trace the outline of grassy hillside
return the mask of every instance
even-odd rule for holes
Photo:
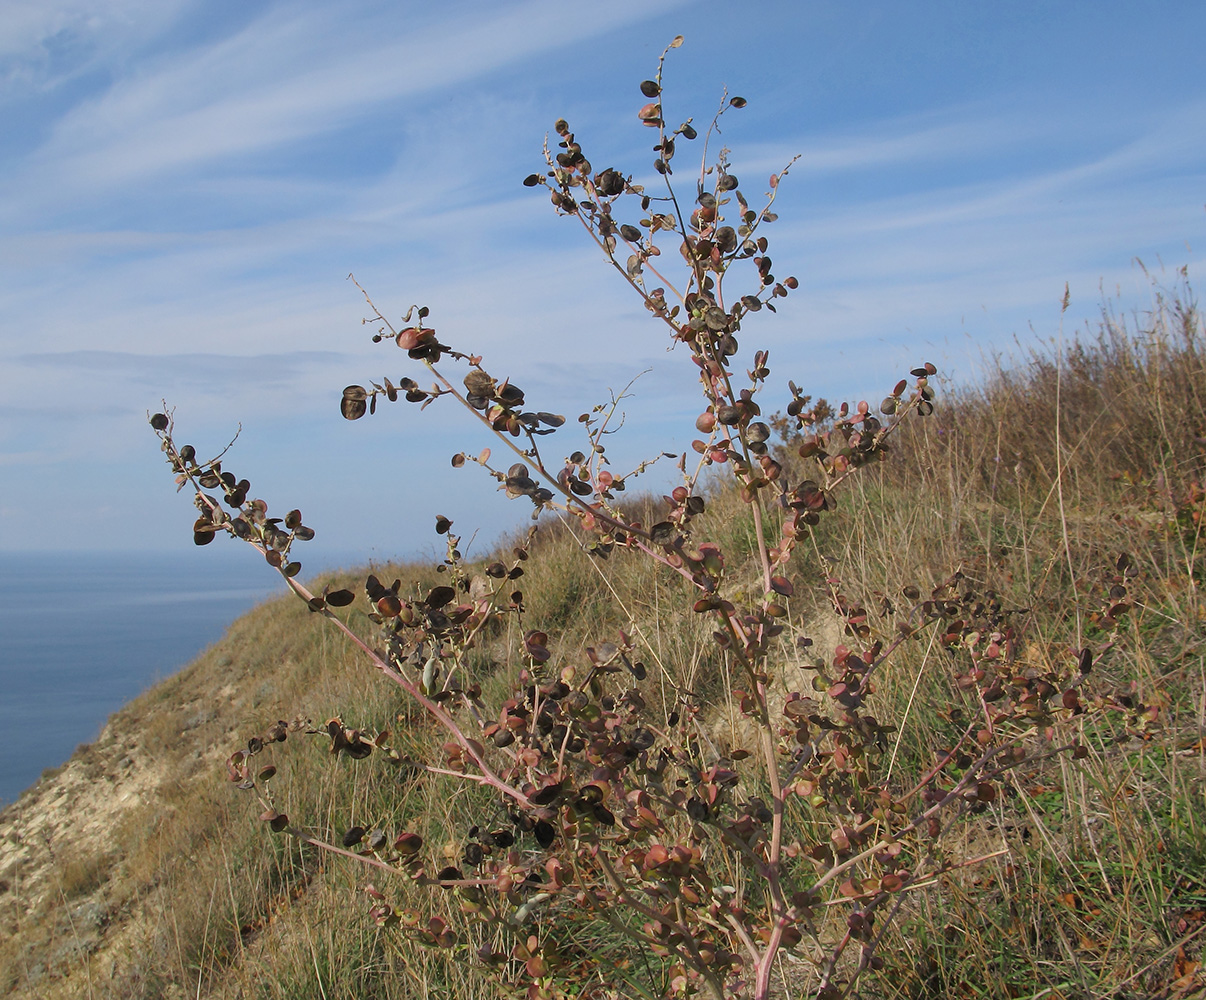
[[[790,611],[791,638],[812,638],[807,660],[785,643],[779,682],[795,685],[844,638],[831,606],[834,591],[865,607],[870,634],[891,629],[892,611],[915,590],[974,604],[995,599],[1017,625],[1016,662],[1037,670],[1117,634],[1094,665],[1095,683],[1128,709],[1084,726],[1085,760],[1058,757],[1011,774],[1000,796],[942,844],[952,860],[991,856],[908,894],[880,952],[887,968],[859,983],[862,995],[890,997],[1174,997],[1201,991],[1198,963],[1206,920],[1206,663],[1201,516],[1206,507],[1206,376],[1202,322],[1187,288],[1180,288],[1135,320],[1111,316],[1064,351],[1013,359],[978,385],[944,388],[934,418],[909,424],[889,461],[858,476],[814,536]],[[195,663],[116,714],[99,741],[4,812],[0,876],[0,986],[17,997],[473,998],[506,995],[469,952],[429,952],[379,929],[369,915],[365,871],[268,832],[256,804],[226,780],[223,758],[276,720],[333,718],[366,730],[389,729],[403,762],[331,756],[325,740],[296,733],[274,750],[276,806],[317,836],[337,842],[349,824],[414,829],[437,854],[457,858],[481,800],[453,778],[423,771],[443,742],[398,690],[371,673],[347,642],[291,597],[250,612]],[[622,626],[636,632],[658,667],[643,684],[655,698],[670,679],[707,695],[704,735],[729,750],[748,738],[722,665],[701,641],[678,577],[618,549],[607,561],[586,556],[570,528],[552,519],[541,526],[522,580],[527,625],[549,632],[554,659],[571,661]],[[891,769],[902,784],[925,770],[950,739],[950,709],[960,701],[940,642],[908,642],[879,680],[875,711],[897,725]],[[602,927],[576,942],[583,998],[663,990],[663,970]],[[706,530],[732,560],[754,549],[754,526],[738,496],[720,493],[710,499]],[[518,635],[501,631],[480,652],[487,704],[513,674]],[[468,939],[474,932],[445,897],[413,889],[413,909],[447,918]],[[368,634],[362,570],[330,579],[360,594],[351,620]],[[427,587],[438,581],[433,568],[405,566],[374,569]],[[788,986],[807,972],[787,962],[780,972]],[[760,588],[754,564],[731,571]],[[1109,611],[1124,580],[1129,607]],[[248,573],[265,571],[249,552]]]

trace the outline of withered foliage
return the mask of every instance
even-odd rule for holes
[[[782,987],[776,962],[785,950],[805,959],[811,972],[795,989],[826,998],[849,995],[858,976],[883,964],[876,948],[905,898],[943,873],[976,860],[950,854],[943,834],[997,799],[1007,771],[1051,756],[1083,754],[1072,732],[1085,714],[1119,711],[1136,730],[1155,723],[1155,713],[1138,699],[1094,691],[1092,669],[1111,636],[1039,669],[1017,657],[1018,621],[1026,614],[955,574],[926,594],[911,586],[884,610],[894,628],[872,628],[867,610],[827,579],[799,577],[797,549],[833,507],[846,479],[885,457],[896,428],[934,412],[933,364],[920,364],[878,405],[813,405],[793,381],[778,429],[793,440],[796,454],[781,462],[762,403],[771,374],[767,350],[741,351],[749,320],[798,288],[795,277],[776,277],[768,240],[777,188],[791,164],[770,178],[764,196],[751,197],[723,152],[707,158],[720,118],[746,103],[729,97],[701,136],[690,118],[672,127],[662,100],[663,51],[656,78],[642,82],[638,122],[655,137],[656,192],[615,166],[592,163],[567,121],[558,120],[544,167],[522,183],[546,191],[556,214],[577,222],[670,338],[690,352],[704,397],[691,452],[674,456],[681,479],[652,518],[636,519],[618,496],[659,456],[622,475],[612,470],[605,451],[617,401],[584,412],[574,424],[529,402],[526,392],[471,352],[440,340],[425,307],[412,307],[396,326],[368,298],[374,342],[400,347],[421,377],[381,378],[343,389],[339,411],[350,421],[375,413],[380,402],[457,404],[496,435],[502,455],[457,453],[453,466],[479,465],[506,496],[575,519],[588,560],[623,552],[653,561],[679,578],[684,607],[701,621],[702,660],[727,665],[750,745],[719,747],[707,736],[700,694],[670,674],[650,684],[649,651],[635,628],[604,636],[572,656],[555,656],[549,635],[527,618],[522,587],[529,542],[477,570],[465,563],[447,517],[435,523],[446,542],[446,584],[414,593],[369,575],[363,603],[347,589],[312,593],[299,583],[294,545],[314,536],[296,509],[279,518],[217,459],[199,461],[193,447],[177,445],[170,415],[150,419],[180,485],[195,493],[197,545],[225,532],[256,546],[311,610],[348,634],[383,677],[404,689],[430,721],[431,752],[422,762],[402,758],[386,732],[364,732],[336,717],[321,724],[275,722],[229,756],[230,781],[259,798],[270,829],[363,863],[377,880],[367,888],[372,916],[381,927],[430,947],[471,952],[533,998],[561,996],[556,983],[578,973],[566,952],[578,926],[607,925],[661,962],[667,995],[766,998]],[[259,759],[292,731],[328,741],[332,755],[387,759],[414,772],[451,774],[479,788],[480,816],[451,860],[411,830],[350,825],[339,844],[322,841],[274,806],[270,783],[278,768]],[[895,723],[874,713],[877,674],[901,645],[919,640],[944,646],[962,702],[949,707],[950,743],[922,774],[892,780]],[[757,544],[758,584],[731,580],[725,552],[706,535],[704,474],[725,476],[748,506]],[[802,658],[811,644],[793,623],[792,600],[799,590],[828,592],[848,642],[812,665],[808,689],[791,689],[785,662]],[[510,695],[488,704],[471,655],[509,618],[522,636]],[[432,887],[481,928],[471,939],[394,901],[396,879]],[[1127,560],[1114,565],[1100,622],[1113,623],[1129,609]],[[553,460],[544,439],[576,427],[584,443]],[[340,614],[354,602],[365,609],[376,633],[360,636]],[[703,147],[699,165],[676,187],[682,155],[695,142]]]

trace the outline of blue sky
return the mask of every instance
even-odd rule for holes
[[[652,131],[638,126],[639,82],[653,74],[660,49],[680,32],[687,41],[667,62],[667,117],[707,122],[726,86],[750,105],[724,119],[724,139],[747,194],[764,192],[769,175],[800,154],[779,196],[771,249],[777,275],[796,274],[801,290],[742,331],[744,345],[770,347],[775,391],[791,380],[828,399],[878,397],[919,359],[960,380],[974,378],[985,353],[1057,334],[1065,281],[1072,291],[1065,336],[1097,318],[1105,291],[1127,310],[1150,302],[1147,280],[1133,262],[1200,275],[1206,223],[1206,80],[1199,63],[1206,13],[1202,3],[694,2],[617,0],[592,7],[542,3],[200,0],[6,0],[0,4],[0,261],[0,549],[190,549],[190,504],[174,493],[145,416],[168,400],[182,440],[213,453],[244,426],[227,464],[280,512],[298,505],[319,534],[308,550],[319,563],[432,552],[437,512],[487,540],[527,516],[473,469],[451,470],[448,455],[489,443],[451,407],[394,407],[352,424],[337,415],[343,385],[416,373],[396,348],[371,345],[351,271],[390,317],[425,302],[444,341],[483,354],[491,371],[520,383],[533,407],[574,416],[646,368],[610,452],[620,470],[659,450],[686,448],[698,410],[691,367],[575,227],[519,181],[542,166],[541,145],[555,118],[566,116],[592,162],[652,178]],[[569,427],[549,450],[569,453],[582,445]]]

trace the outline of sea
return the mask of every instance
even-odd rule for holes
[[[221,637],[234,620],[260,602],[287,592],[279,576],[246,552],[188,552],[184,554],[100,553],[85,554],[0,552],[0,730],[8,743],[0,776],[0,805],[12,802],[47,769],[63,763],[79,745],[96,739],[110,714],[157,682],[179,670]]]

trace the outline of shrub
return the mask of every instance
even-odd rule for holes
[[[274,722],[229,756],[229,780],[256,797],[271,830],[366,867],[372,919],[398,938],[455,953],[467,950],[534,998],[566,995],[559,984],[583,982],[583,952],[608,953],[627,989],[653,995],[765,998],[789,990],[826,998],[847,995],[862,972],[883,966],[877,950],[905,902],[940,875],[983,860],[950,851],[948,832],[998,800],[1007,771],[1058,755],[1085,756],[1077,734],[1088,718],[1115,710],[1136,730],[1155,723],[1156,709],[1088,690],[1093,665],[1128,606],[1129,561],[1122,557],[1109,569],[1108,598],[1092,641],[1038,667],[1016,657],[1018,611],[955,572],[933,589],[907,588],[903,607],[886,602],[873,629],[867,609],[820,569],[801,579],[799,554],[850,478],[885,457],[898,427],[934,412],[933,364],[921,364],[877,406],[813,404],[793,381],[778,426],[794,443],[790,464],[774,447],[761,402],[771,373],[767,350],[739,353],[738,334],[799,284],[774,275],[767,235],[781,170],[755,209],[723,152],[711,163],[706,153],[720,117],[746,104],[728,96],[703,138],[704,155],[688,201],[674,182],[679,150],[700,139],[691,119],[672,127],[662,102],[662,67],[673,41],[641,90],[640,124],[657,136],[655,169],[665,183],[654,193],[614,166],[596,170],[567,122],[558,120],[544,169],[523,182],[546,192],[557,214],[579,225],[670,338],[690,352],[704,396],[692,451],[675,456],[681,483],[652,503],[621,502],[653,460],[619,475],[606,458],[619,404],[615,399],[577,417],[583,444],[562,461],[551,460],[545,437],[564,430],[565,417],[536,408],[518,385],[491,372],[470,348],[438,336],[427,306],[412,306],[396,325],[366,295],[377,344],[392,342],[435,383],[424,389],[411,375],[344,388],[340,412],[351,421],[374,413],[384,401],[457,406],[496,435],[503,456],[456,454],[454,466],[479,466],[511,498],[570,523],[584,561],[600,566],[642,560],[677,581],[678,619],[691,619],[692,648],[679,664],[658,655],[636,615],[612,607],[618,625],[571,650],[525,612],[525,564],[539,529],[483,565],[467,564],[448,518],[436,520],[447,546],[443,581],[411,591],[369,575],[364,588],[373,635],[362,635],[351,590],[302,586],[294,546],[314,536],[297,509],[277,518],[244,480],[177,441],[169,412],[150,418],[178,483],[196,496],[195,543],[226,533],[258,548],[308,608],[347,636],[384,680],[400,687],[420,713],[398,736],[343,720]],[[266,750],[292,733],[323,739],[334,756],[381,759],[461,785],[437,844],[412,822],[349,823],[341,843],[326,842],[277,808]],[[933,760],[898,771],[894,721],[873,714],[876,686],[895,651],[921,641],[946,648],[956,700],[940,714],[948,744]],[[752,577],[706,515],[726,481],[751,521]],[[806,661],[811,642],[801,611],[814,593],[825,593],[847,637],[828,660]],[[742,717],[730,740],[715,737],[709,704],[719,691]],[[408,885],[428,887],[435,898],[425,908],[402,902]],[[622,969],[633,954],[656,973],[639,983]],[[784,952],[806,960],[785,968]]]

